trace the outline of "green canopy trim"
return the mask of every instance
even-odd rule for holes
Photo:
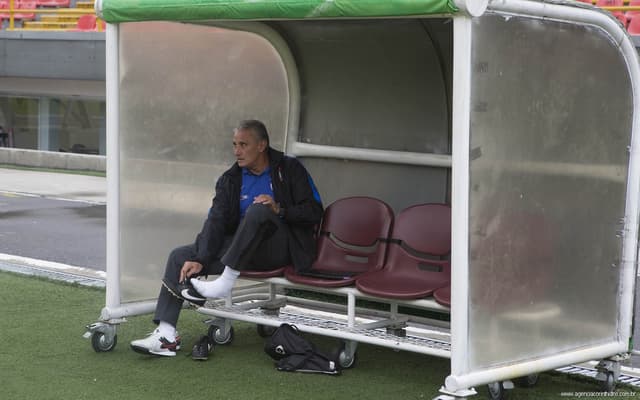
[[[162,20],[167,21],[226,20],[261,20],[348,18],[414,16],[440,14],[451,14],[457,11],[453,0],[101,0],[97,0],[96,5],[98,15],[109,23]]]

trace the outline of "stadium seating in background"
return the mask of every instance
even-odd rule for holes
[[[640,11],[628,11],[624,14],[627,20],[627,24],[628,26],[631,20],[634,15],[640,15]],[[628,6],[631,6],[640,7],[640,0],[630,0]]]
[[[635,14],[637,15],[633,15],[630,21],[627,29],[628,29],[629,34],[634,35],[640,35],[640,14]]]
[[[624,0],[597,0],[596,5],[598,7],[620,7],[624,6]],[[624,12],[620,11],[610,11],[613,16],[620,21],[626,29],[627,23],[627,19]]]
[[[36,0],[38,6],[47,7],[61,7],[68,8],[70,5],[70,0]]]
[[[25,1],[19,1],[15,0],[14,3],[14,9],[36,9],[37,5],[35,0]],[[19,20],[33,20],[36,18],[35,13],[14,12],[14,19]],[[10,2],[6,0],[0,3],[0,8],[9,10]],[[9,19],[10,17],[9,13],[0,13],[0,19]]]
[[[94,31],[98,29],[97,22],[97,18],[95,15],[88,14],[86,15],[82,15],[78,20],[76,29],[73,31]]]

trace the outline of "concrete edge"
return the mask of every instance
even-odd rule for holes
[[[97,31],[84,31],[80,32],[70,31],[48,31],[42,30],[36,31],[20,30],[18,29],[13,31],[5,30],[0,30],[0,39],[27,40],[53,40],[86,41],[91,40],[104,41],[106,37],[106,33]]]
[[[0,270],[18,273],[26,275],[45,277],[50,279],[80,284],[85,286],[106,287],[106,272],[83,267],[74,266],[60,263],[1,253],[0,254]]]
[[[106,156],[58,152],[11,148],[0,148],[0,164],[45,168],[75,170],[82,170],[106,172]]]
[[[55,200],[73,202],[83,203],[95,205],[106,205],[106,201],[93,200],[85,199],[76,199],[56,196],[44,194],[37,194],[24,192],[1,190],[0,188],[0,194],[4,194],[9,195],[25,197],[34,197]]]

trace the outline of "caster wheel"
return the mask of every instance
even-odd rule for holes
[[[112,340],[108,340],[106,336],[103,332],[94,332],[91,337],[91,343],[93,348],[95,352],[107,352],[112,351],[115,347],[117,343],[117,335],[114,335]]]
[[[531,374],[526,376],[516,379],[516,384],[521,387],[527,388],[535,386],[537,383],[539,378],[539,374]]]
[[[216,344],[220,345],[224,345],[231,344],[234,338],[234,330],[231,326],[228,334],[224,335],[221,328],[212,324],[209,328],[208,333],[209,338]]]
[[[354,367],[356,363],[357,359],[357,352],[354,353],[352,357],[347,352],[344,346],[343,346],[338,355],[338,363],[341,369],[349,369]]]
[[[258,335],[263,338],[266,338],[272,336],[275,331],[278,328],[276,327],[258,324],[256,327]]]
[[[506,391],[502,383],[503,382],[494,382],[487,385],[488,389],[489,398],[492,400],[503,400],[507,399],[507,396]]]
[[[613,372],[609,372],[606,374],[606,378],[604,381],[600,382],[601,390],[604,392],[611,393],[609,392],[614,392],[616,385]]]

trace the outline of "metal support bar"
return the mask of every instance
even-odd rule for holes
[[[355,297],[353,293],[349,293],[347,297],[348,317],[348,327],[352,329],[355,325]]]
[[[409,318],[407,317],[395,317],[397,318],[387,319],[381,320],[369,323],[359,324],[356,326],[361,329],[376,329],[384,327],[394,327],[402,324],[406,324]]]

